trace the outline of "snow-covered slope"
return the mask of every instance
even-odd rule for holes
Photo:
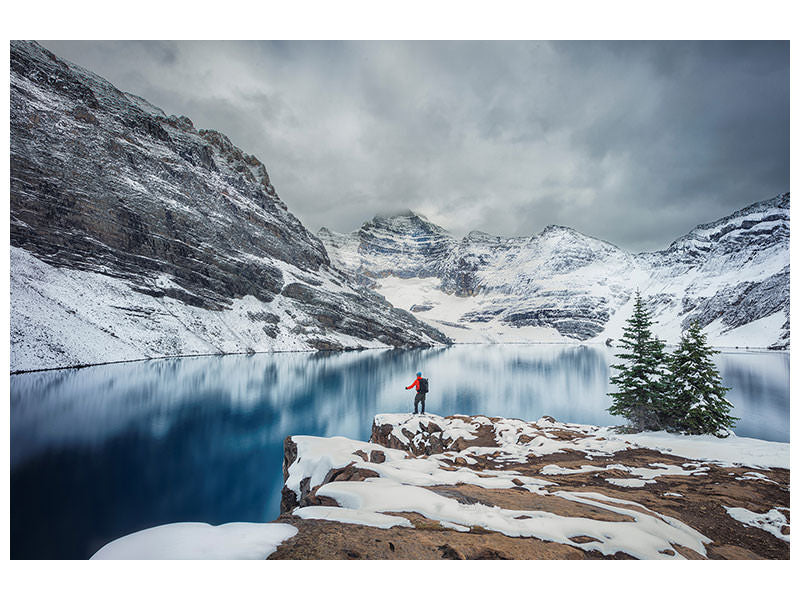
[[[646,291],[655,315],[664,330],[674,337],[694,319],[698,320],[712,338],[725,345],[756,346],[789,348],[789,219],[790,197],[787,193],[765,201],[758,202],[715,222],[699,226],[674,242],[664,251],[639,255],[637,259],[651,275]]]
[[[196,129],[187,117],[168,116],[142,98],[121,92],[94,74],[62,60],[34,42],[11,42],[11,189],[10,198],[11,262],[11,371],[181,354],[299,349],[419,345],[448,341],[439,331],[416,320],[332,267],[323,244],[300,223],[276,194],[263,163],[238,149],[223,133]]]
[[[351,235],[321,230],[320,235],[334,264],[367,282],[399,308],[410,310],[458,341],[560,341],[617,339],[631,310],[633,293],[639,288],[657,319],[656,332],[673,344],[692,319],[698,319],[716,345],[785,348],[789,345],[789,193],[755,204],[711,224],[699,226],[663,251],[636,255],[566,227],[550,226],[534,237],[502,238],[475,231],[456,242],[445,230],[412,213],[372,221]]]

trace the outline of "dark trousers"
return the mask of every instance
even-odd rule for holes
[[[418,392],[415,396],[414,401],[414,414],[417,414],[417,408],[419,403],[421,402],[421,413],[424,414],[425,412],[425,402],[426,394]]]

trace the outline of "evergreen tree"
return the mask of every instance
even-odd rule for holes
[[[666,373],[666,358],[664,352],[665,343],[652,334],[651,329],[653,323],[650,314],[645,308],[638,289],[636,293],[633,315],[627,320],[628,325],[624,327],[624,333],[619,342],[624,351],[615,356],[627,362],[610,366],[620,372],[610,378],[610,382],[618,387],[618,391],[609,393],[614,399],[608,410],[611,414],[625,417],[635,430],[656,430],[665,428],[665,411],[664,400]]]
[[[679,346],[669,358],[669,366],[671,373],[667,394],[667,418],[669,428],[692,434],[713,434],[719,437],[727,437],[729,428],[736,426],[737,418],[729,415],[732,405],[724,398],[728,388],[722,386],[720,374],[710,358],[719,352],[709,346],[698,322],[694,321],[682,336]]]

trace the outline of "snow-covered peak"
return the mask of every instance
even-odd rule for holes
[[[769,199],[755,203],[713,222],[699,225],[683,236],[675,240],[667,249],[652,253],[645,253],[641,256],[657,263],[672,262],[697,262],[708,259],[708,255],[728,255],[776,246],[788,246],[790,196],[788,192]]]
[[[326,228],[320,229],[319,236],[340,268],[358,277],[377,278],[393,275],[400,277],[427,277],[436,276],[439,262],[457,242],[444,228],[433,223],[422,215],[407,210],[390,216],[377,216],[362,225],[360,229],[352,233],[344,234],[333,232]]]
[[[504,339],[550,339],[553,334],[581,339],[619,337],[633,292],[640,288],[658,323],[658,334],[674,343],[689,320],[698,319],[716,344],[784,347],[788,344],[789,194],[783,194],[775,198],[756,203],[715,222],[699,226],[662,251],[634,255],[610,243],[559,225],[550,225],[534,236],[505,238],[474,230],[456,242],[446,230],[413,213],[374,219],[352,234],[322,238],[335,264],[344,264],[401,308],[426,306],[419,316],[456,338],[493,340]],[[754,338],[742,328],[740,338],[732,331],[766,317],[770,333]],[[401,279],[415,279],[403,285]]]
[[[376,215],[375,218],[386,219],[390,220],[396,218],[425,218],[419,215],[410,209],[406,208],[400,210],[381,213]]]
[[[494,244],[496,244],[500,242],[502,238],[498,236],[494,236],[479,230],[472,230],[462,239],[462,243]]]
[[[727,216],[710,223],[698,225],[689,235],[703,236],[709,239],[717,241],[729,233],[738,229],[746,231],[761,222],[780,221],[789,221],[790,193],[786,192],[772,198],[754,203]]]
[[[554,224],[547,225],[538,235],[545,236],[561,235],[570,234],[574,234],[578,232],[570,227]]]
[[[364,232],[371,232],[383,230],[401,235],[406,234],[410,234],[413,236],[426,235],[451,237],[449,233],[443,228],[433,223],[423,215],[415,213],[409,209],[402,212],[390,215],[377,215],[370,221],[364,223],[359,231]]]

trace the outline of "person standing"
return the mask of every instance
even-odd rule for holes
[[[422,377],[422,373],[417,371],[415,381],[404,389],[416,388],[417,392],[414,399],[414,410],[413,414],[417,414],[418,405],[421,403],[421,414],[425,414],[425,400],[429,388],[427,379]]]

